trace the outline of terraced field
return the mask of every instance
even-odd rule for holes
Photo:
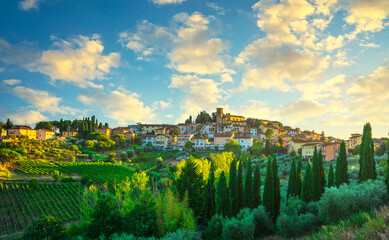
[[[25,230],[33,221],[44,215],[52,215],[63,223],[67,222],[76,221],[80,213],[80,209],[79,205],[82,192],[82,188],[78,184],[40,183],[37,190],[30,188],[27,183],[0,183],[0,236],[7,235]]]

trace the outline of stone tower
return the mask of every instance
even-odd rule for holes
[[[216,121],[217,124],[222,124],[223,114],[223,108],[217,108],[217,112]]]

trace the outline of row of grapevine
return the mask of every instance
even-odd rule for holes
[[[27,183],[14,182],[12,183],[0,183],[0,211],[1,215],[0,220],[0,236],[23,231],[35,220],[44,215],[51,215],[63,222],[69,222],[77,220],[80,213],[79,207],[80,195],[82,193],[81,188],[78,184],[66,184],[40,183],[37,190],[33,190]]]
[[[67,174],[71,174],[72,172],[66,169],[59,167],[53,163],[49,162],[50,161],[38,160],[20,160],[16,162],[21,165],[21,166],[17,168],[17,170],[23,173],[31,175],[51,175],[55,172],[53,171],[57,171],[60,173]]]

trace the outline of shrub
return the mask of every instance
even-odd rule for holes
[[[54,240],[66,239],[66,233],[65,229],[61,223],[57,221],[54,217],[50,216],[43,216],[33,223],[33,225],[29,226],[23,236],[23,239],[30,240],[41,239]]]
[[[205,232],[205,238],[208,239],[221,239],[222,234],[223,230],[223,226],[224,218],[220,215],[214,215],[208,223],[208,225]]]
[[[202,239],[201,234],[200,232],[188,230],[183,230],[181,229],[177,231],[172,233],[167,234],[165,237],[161,238],[161,240],[200,240]]]
[[[129,149],[126,151],[128,158],[132,158],[135,154],[135,151],[133,149]]]
[[[29,187],[35,191],[38,190],[39,187],[38,186],[37,180],[34,178],[33,178],[29,180]]]
[[[285,237],[288,238],[300,236],[304,234],[309,233],[320,228],[320,219],[316,216],[310,213],[304,213],[306,214],[296,215],[288,215],[284,214],[279,216],[277,220],[277,230],[278,228],[280,234]]]
[[[71,177],[66,177],[62,178],[61,182],[64,183],[70,183],[74,182],[74,179]]]
[[[257,239],[258,238],[273,234],[275,231],[275,227],[273,222],[266,210],[264,206],[259,206],[258,208],[253,210],[252,213],[254,219],[255,229],[254,235]]]
[[[226,219],[224,222],[223,227],[223,231],[222,235],[223,239],[227,240],[240,239],[244,240],[245,239],[254,239],[254,232],[255,228],[254,219],[252,214],[246,214],[250,212],[245,210],[245,211],[239,216],[243,218],[240,220],[237,218]]]
[[[121,152],[120,155],[120,159],[123,161],[127,160],[128,156],[126,152]]]
[[[330,188],[326,190],[319,202],[319,215],[321,220],[325,223],[334,222],[349,217],[361,211],[368,211],[373,208],[379,207],[385,203],[387,198],[386,187],[382,180],[369,180],[360,184],[355,184],[353,183],[348,185],[344,184],[337,188]]]

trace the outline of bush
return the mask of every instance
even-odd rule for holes
[[[201,234],[200,232],[188,230],[181,230],[181,229],[177,231],[172,233],[167,234],[165,237],[161,238],[161,240],[200,240],[202,239]]]
[[[265,207],[263,206],[259,206],[258,208],[253,210],[252,213],[254,219],[255,229],[254,235],[257,239],[258,238],[273,234],[275,232],[275,228],[274,224],[272,220],[266,211]]]
[[[288,238],[294,237],[301,236],[304,234],[309,233],[318,229],[320,229],[319,228],[321,224],[320,219],[316,216],[310,213],[304,213],[306,214],[296,215],[288,215],[284,214],[279,216],[277,220],[277,228],[282,236]]]
[[[33,178],[29,180],[29,187],[35,191],[38,190],[39,187],[38,186],[37,180],[34,178]]]
[[[135,154],[135,151],[133,149],[129,149],[126,151],[128,158],[132,158]]]
[[[84,226],[80,223],[73,223],[71,224],[70,224],[66,232],[67,236],[70,238],[74,238],[78,236],[80,236],[82,235]]]
[[[326,190],[319,202],[319,215],[321,220],[325,223],[335,222],[342,219],[349,217],[361,211],[368,211],[373,208],[377,208],[385,203],[387,198],[386,186],[382,180],[368,180],[368,181],[358,184],[353,183],[348,185],[344,184],[337,188],[330,188]]]
[[[41,239],[54,240],[66,239],[66,233],[65,229],[61,223],[57,221],[54,217],[50,216],[43,216],[33,223],[33,225],[29,226],[23,236],[23,239],[30,240]]]
[[[126,161],[128,157],[128,156],[126,152],[121,152],[120,154],[120,158],[122,161]]]
[[[222,235],[223,239],[227,240],[242,239],[242,240],[247,239],[254,239],[254,234],[255,228],[254,219],[252,214],[247,214],[248,212],[246,211],[240,215],[240,217],[244,217],[240,220],[237,218],[226,219],[224,222],[223,227],[223,231]]]
[[[74,182],[74,179],[71,177],[66,177],[62,178],[61,182],[64,183],[70,183]]]
[[[223,230],[223,226],[224,218],[220,215],[214,215],[208,223],[208,225],[205,232],[205,238],[208,239],[221,239],[222,234]]]

